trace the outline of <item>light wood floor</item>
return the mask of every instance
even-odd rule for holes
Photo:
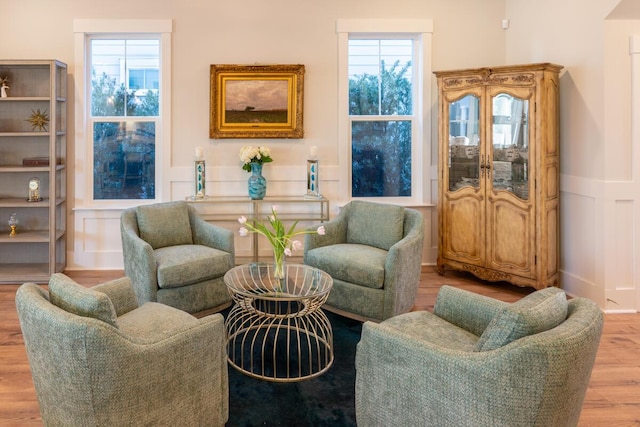
[[[580,421],[580,427],[613,426],[619,427],[640,426],[640,314],[606,314],[604,331],[591,380],[586,396]],[[14,301],[17,285],[0,285],[0,426],[38,426],[42,425],[16,312]],[[414,310],[432,310],[438,290],[444,283],[512,303],[533,290],[528,288],[521,288],[506,284],[493,284],[477,280],[463,273],[447,272],[445,276],[438,275],[432,267],[424,267],[418,297]],[[68,275],[83,285],[91,286],[122,275],[122,271],[68,271]]]

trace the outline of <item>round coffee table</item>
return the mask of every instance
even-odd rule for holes
[[[285,279],[275,279],[273,272],[273,265],[265,263],[252,263],[231,268],[223,277],[234,304],[225,322],[227,330],[227,353],[229,363],[237,370],[255,378],[278,382],[292,382],[316,377],[327,371],[333,363],[333,336],[330,322],[320,307],[325,303],[333,283],[332,278],[322,270],[301,264],[285,264]]]

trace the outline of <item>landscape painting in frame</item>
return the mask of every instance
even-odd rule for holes
[[[303,107],[304,65],[210,65],[210,138],[303,138]]]

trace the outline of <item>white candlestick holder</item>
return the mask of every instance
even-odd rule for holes
[[[206,198],[206,181],[205,170],[206,168],[204,160],[194,160],[194,199],[199,200]]]
[[[322,197],[319,191],[319,175],[318,171],[319,163],[317,158],[311,158],[307,160],[307,191],[304,198],[322,198]]]

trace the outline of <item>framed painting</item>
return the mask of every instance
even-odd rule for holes
[[[303,107],[304,65],[210,65],[210,138],[303,138]]]

